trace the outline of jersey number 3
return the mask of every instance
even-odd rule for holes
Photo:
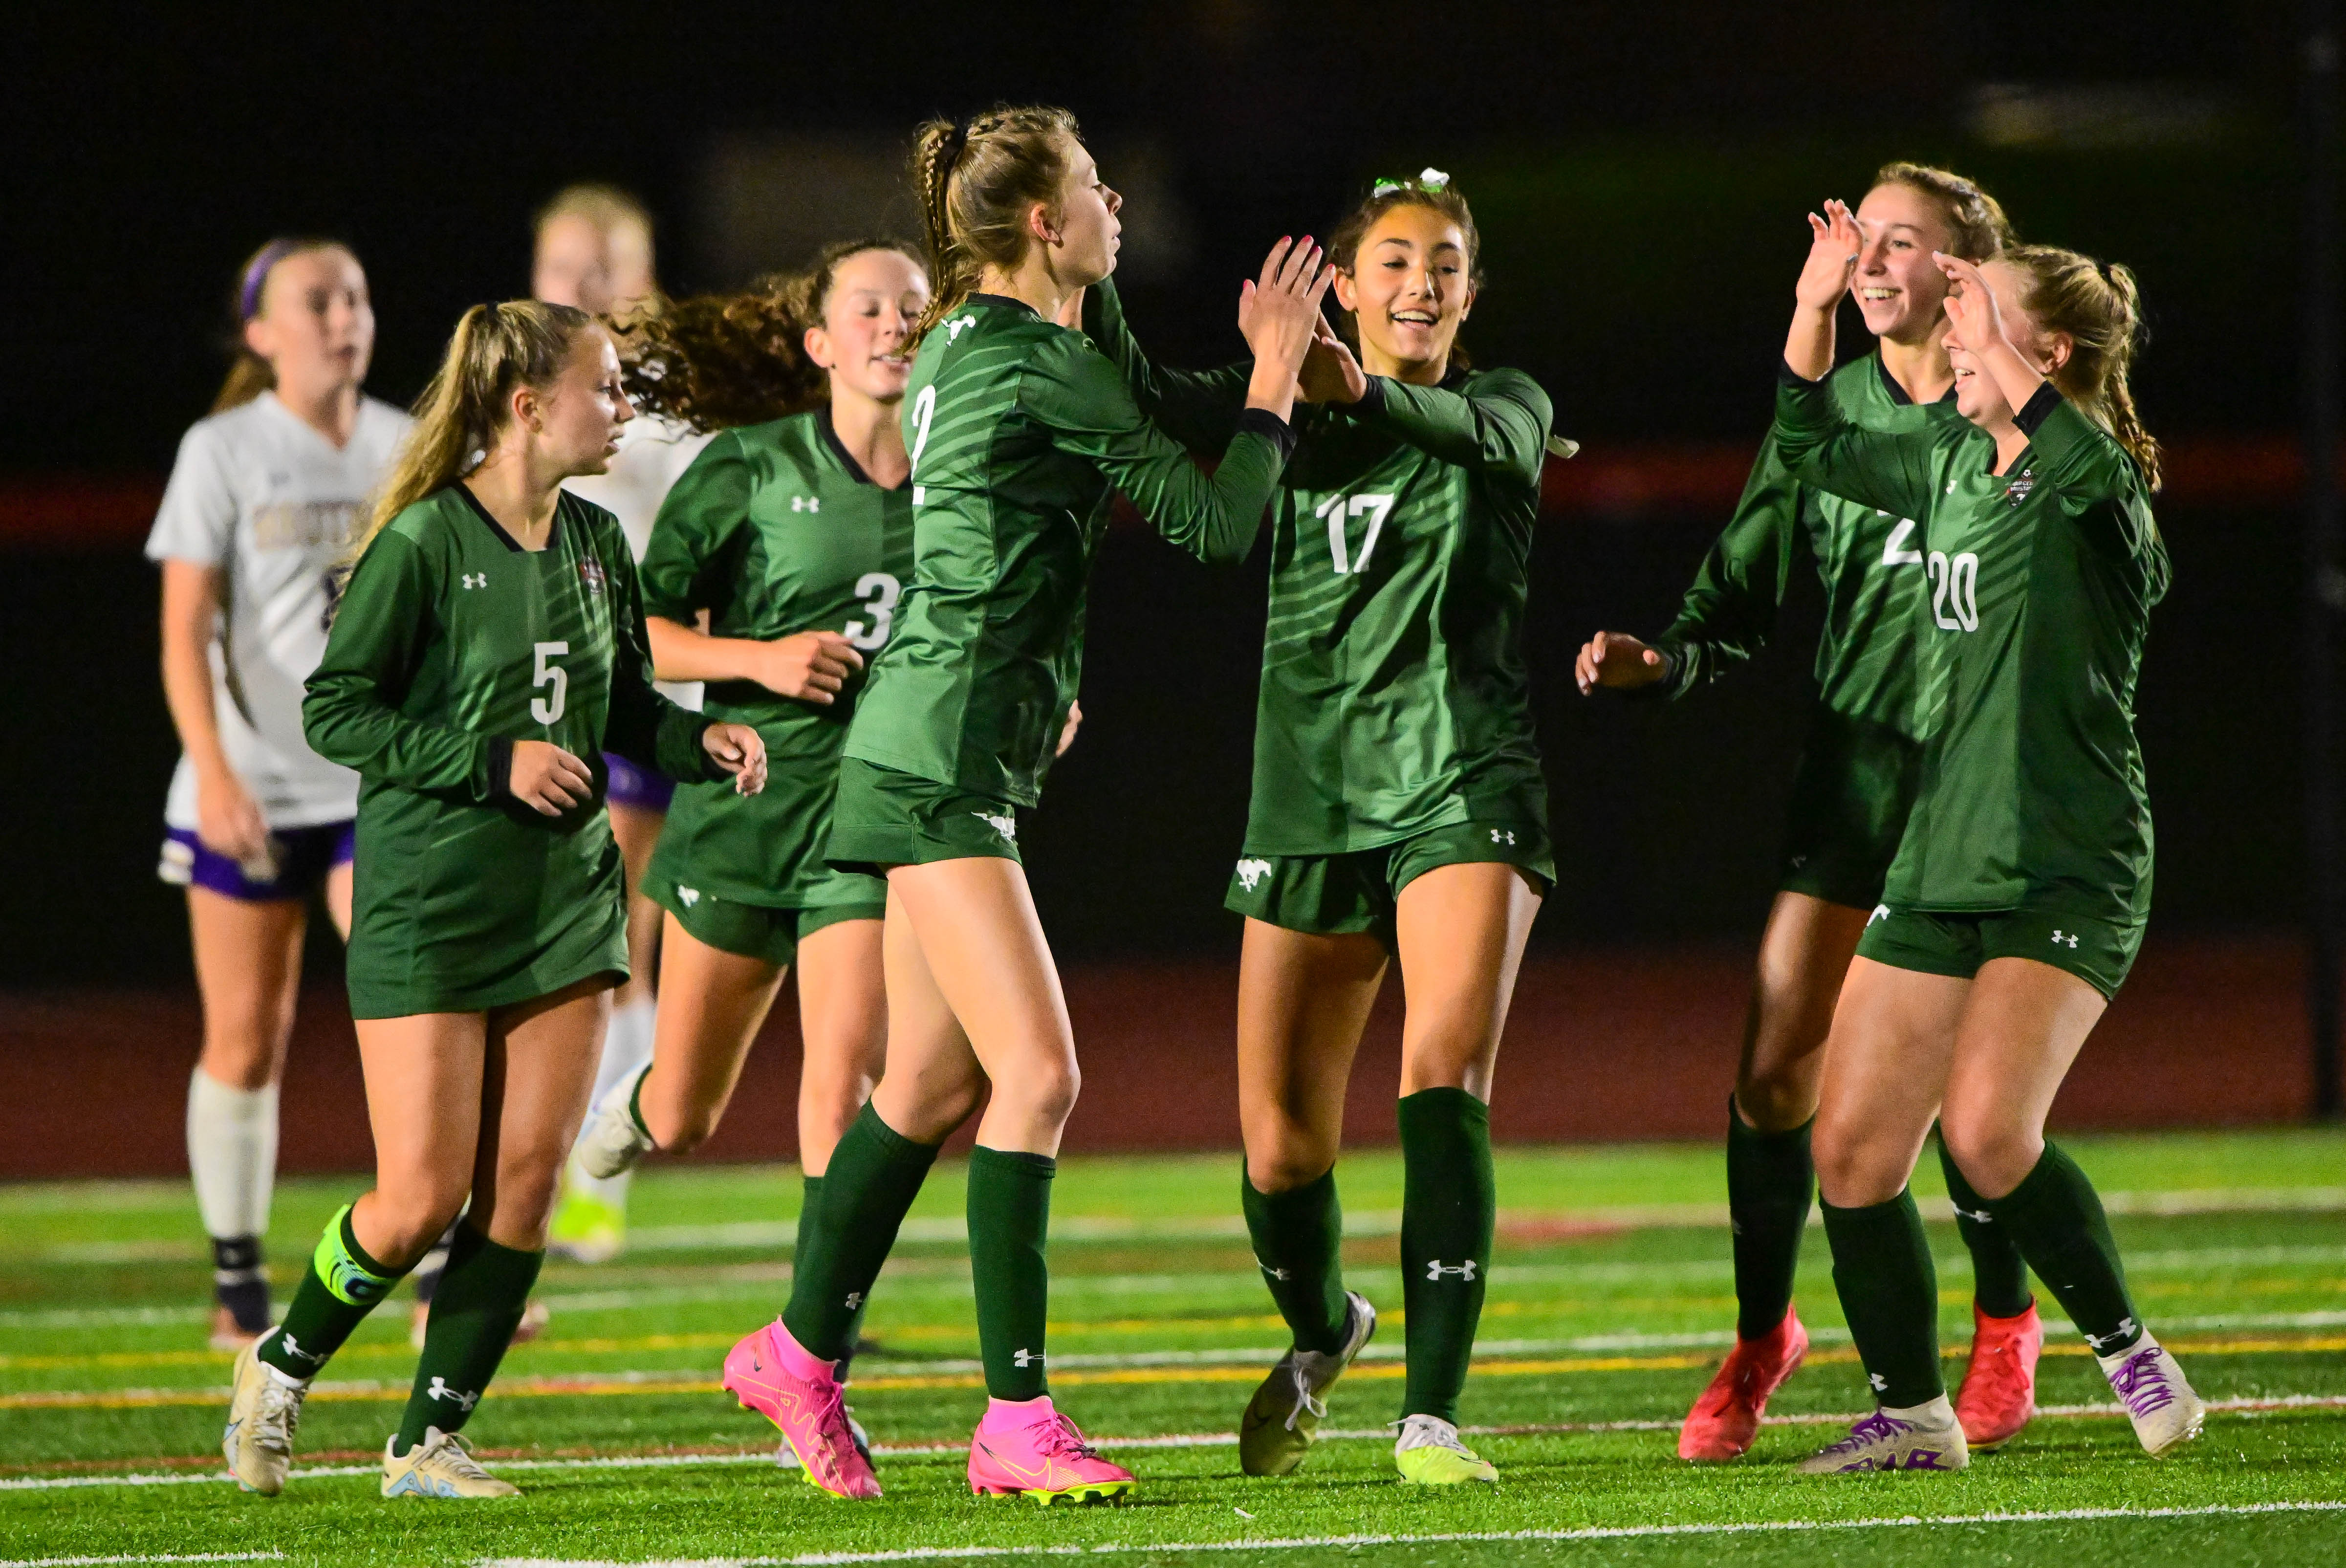
[[[550,662],[551,657],[567,655],[567,641],[547,641],[534,644],[535,666],[532,687],[551,687],[550,695],[532,697],[530,708],[531,716],[540,725],[551,727],[562,718],[566,708],[567,680],[566,672],[559,666]]]
[[[861,617],[848,621],[841,633],[856,647],[868,652],[882,647],[890,634],[893,611],[901,597],[901,585],[894,575],[882,572],[872,572],[863,575],[856,583],[855,593],[865,599],[862,607],[872,618],[869,623]]]
[[[1348,497],[1339,494],[1315,506],[1313,513],[1326,522],[1333,571],[1337,575],[1356,575],[1365,572],[1384,524],[1396,501],[1392,494],[1360,494]],[[1357,557],[1348,557],[1348,520],[1365,516],[1370,520]]]

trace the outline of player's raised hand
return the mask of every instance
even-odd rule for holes
[[[764,645],[752,667],[751,677],[776,694],[821,706],[831,705],[852,674],[864,666],[864,657],[847,637],[835,631],[813,630],[790,635]]]
[[[586,763],[556,744],[525,739],[514,742],[508,785],[514,797],[544,815],[556,816],[592,798],[592,774]]]
[[[1949,325],[1958,345],[1974,355],[1984,355],[1991,348],[2009,342],[1998,301],[1978,267],[1966,260],[1935,251],[1933,258],[1952,284],[1944,307]]]
[[[1830,311],[1836,307],[1847,291],[1862,248],[1862,239],[1855,219],[1846,205],[1838,199],[1825,201],[1823,216],[1811,212],[1807,218],[1812,231],[1812,244],[1795,285],[1796,301],[1807,310]]]
[[[1239,312],[1240,326],[1259,365],[1277,365],[1294,376],[1313,341],[1315,326],[1321,322],[1320,304],[1333,277],[1333,268],[1321,265],[1321,249],[1308,235],[1299,241],[1285,238],[1270,250],[1259,278],[1242,282]]]
[[[1583,696],[1588,695],[1599,687],[1625,689],[1637,688],[1662,679],[1667,673],[1667,661],[1661,652],[1626,634],[1600,630],[1579,652],[1575,664],[1575,678]]]
[[[767,755],[762,738],[752,726],[721,721],[708,725],[701,733],[703,749],[733,779],[737,794],[751,796],[760,793],[767,779]]]

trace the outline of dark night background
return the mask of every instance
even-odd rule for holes
[[[1137,232],[1124,279],[1133,317],[1166,360],[1201,363],[1235,354],[1234,287],[1280,233],[1326,227],[1376,173],[1449,168],[1477,207],[1491,284],[1465,338],[1481,360],[1530,369],[1592,455],[1757,443],[1808,209],[1897,156],[1947,162],[1997,191],[2023,233],[2134,263],[2154,328],[2137,388],[2151,426],[2174,443],[2294,433],[2299,255],[2290,5],[2004,3],[1368,6],[1194,0],[1165,5],[475,7],[52,7],[11,20],[1,287],[12,375],[0,384],[0,496],[62,477],[158,477],[217,385],[230,274],[272,232],[346,236],[369,270],[380,325],[372,391],[403,403],[420,388],[463,305],[525,290],[530,211],[568,180],[607,178],[641,192],[659,219],[663,279],[673,291],[735,284],[745,254],[713,173],[745,148],[903,143],[917,118],[1014,98],[1064,102],[1079,114],[1109,179],[1145,168],[1154,229]],[[1537,941],[1750,940],[1768,900],[1810,644],[1795,603],[1781,647],[1746,678],[1675,707],[1582,702],[1570,689],[1571,653],[1598,625],[1655,630],[1726,512],[1622,500],[1550,513],[1538,550],[1532,640],[1563,875]],[[1243,820],[1262,594],[1261,564],[1215,574],[1130,530],[1106,549],[1093,599],[1085,734],[1022,840],[1055,944],[1068,958],[1233,950],[1236,923],[1219,905]],[[154,575],[129,539],[21,525],[0,555],[0,653],[12,675],[0,789],[11,807],[0,982],[174,981],[187,972],[180,903],[150,875],[173,743],[155,677]],[[2169,931],[2289,926],[2301,911],[2295,663],[2302,545],[2288,480],[2218,474],[2163,511],[2178,585],[2157,617],[2139,708],[2159,829],[2158,921]]]

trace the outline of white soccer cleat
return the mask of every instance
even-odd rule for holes
[[[1809,1476],[1901,1471],[1957,1471],[1968,1468],[1969,1452],[1964,1431],[1943,1393],[1924,1405],[1900,1409],[1883,1408],[1855,1424],[1848,1437],[1798,1463],[1797,1471]]]
[[[1319,1423],[1327,1414],[1326,1394],[1374,1334],[1378,1319],[1372,1305],[1360,1293],[1348,1291],[1347,1333],[1342,1349],[1333,1353],[1310,1351],[1292,1347],[1277,1363],[1251,1398],[1242,1416],[1239,1431],[1240,1462],[1245,1474],[1262,1476],[1286,1475],[1298,1468],[1315,1440]]]
[[[2129,1416],[2136,1433],[2145,1450],[2154,1457],[2162,1457],[2199,1435],[2208,1411],[2204,1400],[2192,1390],[2173,1355],[2146,1331],[2131,1349],[2097,1359],[2104,1374]]]
[[[228,1466],[241,1490],[272,1497],[280,1492],[290,1468],[291,1443],[310,1384],[308,1380],[296,1380],[259,1359],[256,1341],[240,1351],[233,1367],[230,1408],[221,1443]]]
[[[410,1496],[432,1499],[492,1499],[519,1495],[519,1488],[489,1474],[471,1455],[469,1444],[460,1435],[427,1426],[425,1439],[403,1457],[392,1454],[396,1436],[386,1441],[381,1492],[385,1499]]]
[[[579,1139],[573,1155],[582,1170],[595,1178],[607,1180],[631,1170],[656,1145],[637,1122],[632,1106],[638,1088],[653,1064],[649,1063],[621,1078],[597,1103],[594,1115]]]

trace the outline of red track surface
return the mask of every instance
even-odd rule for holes
[[[1524,968],[1502,1057],[1492,1124],[1500,1139],[1521,1142],[1716,1136],[1731,1078],[1748,989],[1748,955],[1716,948],[1578,952],[1537,958]],[[2128,985],[2088,1044],[2055,1108],[2055,1124],[2071,1128],[2269,1123],[2301,1117],[2310,1103],[2299,946],[2286,936],[2150,941]],[[0,1100],[0,1178],[182,1174],[184,1097],[199,1032],[193,993],[77,991],[0,996],[0,1047],[10,1065],[10,1093]],[[1230,1040],[1236,971],[1232,963],[1100,965],[1070,972],[1066,982],[1086,1083],[1066,1143],[1076,1150],[1235,1148],[1238,1137]],[[338,990],[317,985],[304,996],[285,1092],[281,1161],[290,1171],[362,1169],[372,1158],[353,1036]],[[786,996],[747,1066],[729,1118],[699,1158],[778,1160],[792,1154],[798,1044],[792,999]],[[1354,1077],[1346,1133],[1357,1142],[1391,1143],[1398,1071],[1400,984],[1392,980],[1375,1016]]]

